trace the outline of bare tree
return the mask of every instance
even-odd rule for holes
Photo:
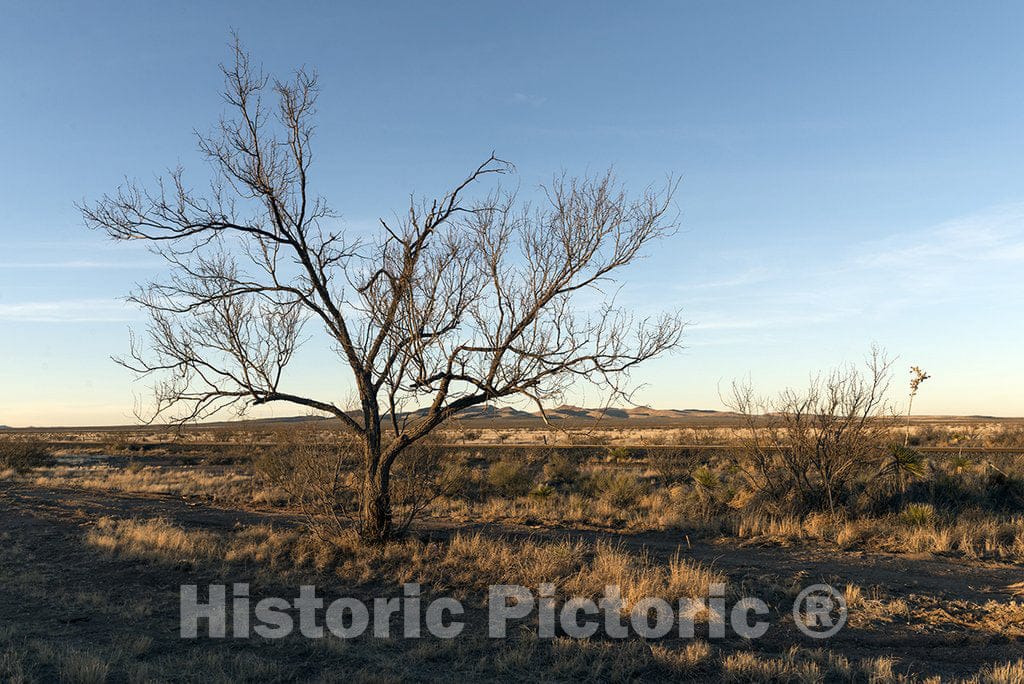
[[[598,306],[582,306],[578,296],[585,291],[602,293],[618,270],[637,259],[647,244],[673,230],[671,201],[676,185],[670,178],[665,188],[629,196],[611,174],[582,178],[557,177],[544,190],[543,206],[534,206],[496,188],[471,201],[466,195],[485,178],[510,172],[512,166],[492,155],[449,191],[433,200],[412,200],[406,213],[391,221],[381,220],[377,239],[348,240],[325,201],[313,193],[309,178],[317,87],[316,75],[301,69],[287,82],[269,79],[235,41],[233,64],[223,67],[229,113],[210,134],[198,134],[199,148],[216,171],[208,192],[193,191],[178,168],[149,190],[131,182],[82,209],[87,224],[121,240],[145,240],[170,266],[169,278],[143,287],[130,298],[151,313],[147,345],[133,339],[131,354],[120,362],[141,374],[154,377],[155,409],[149,419],[197,420],[226,409],[285,401],[336,416],[362,444],[359,530],[366,539],[381,543],[393,535],[390,478],[392,465],[408,447],[466,408],[512,397],[528,398],[541,406],[560,397],[577,379],[590,382],[613,396],[629,398],[624,381],[634,366],[678,346],[683,325],[677,313],[636,317],[605,295]],[[303,342],[302,329],[310,320],[321,326],[352,375],[359,409],[349,412],[334,402],[287,389],[284,371]],[[269,90],[277,97],[274,110],[263,99]]]

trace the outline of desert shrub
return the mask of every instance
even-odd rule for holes
[[[501,460],[492,464],[488,469],[487,480],[492,489],[504,496],[519,496],[527,494],[533,486],[533,477],[528,464],[519,461],[507,460]]]
[[[921,452],[909,447],[898,444],[891,444],[885,457],[879,474],[893,485],[897,491],[901,493],[905,491],[908,481],[914,478],[923,476],[927,469],[927,463]]]
[[[620,446],[616,447],[610,447],[606,449],[606,460],[614,463],[626,461],[630,458],[630,452],[628,448]]]
[[[548,457],[543,467],[544,479],[551,484],[560,485],[574,485],[580,477],[581,460],[579,455],[570,451],[558,449],[553,451]]]
[[[470,480],[467,454],[453,454],[442,446],[430,445],[414,445],[406,448],[395,463],[391,471],[392,505],[395,513],[396,529],[401,532],[407,529],[414,519],[439,497],[455,495],[468,489]]]
[[[1010,475],[992,468],[988,475],[985,490],[988,506],[993,509],[1004,511],[1019,511],[1024,510],[1024,479]]]
[[[731,498],[731,494],[719,476],[709,468],[702,466],[694,471],[691,477],[693,488],[693,507],[694,511],[700,519],[707,520],[725,512],[727,508],[727,501]]]
[[[626,507],[633,506],[648,490],[647,484],[633,473],[621,473],[608,470],[601,470],[592,475],[588,487],[593,494],[615,507]]]
[[[2,441],[0,445],[0,470],[10,469],[24,471],[45,465],[52,459],[48,448],[43,443],[35,441]]]
[[[276,446],[258,452],[253,458],[254,475],[264,486],[275,487],[285,492],[290,503],[301,510],[307,527],[319,536],[336,536],[351,526],[358,508],[358,493],[354,485],[359,461],[354,443],[347,440],[328,439],[316,432],[296,431],[282,433]]]
[[[545,484],[538,485],[529,492],[530,497],[538,499],[546,499],[552,496],[556,491],[550,486]]]
[[[835,515],[847,505],[853,493],[853,485],[858,475],[879,469],[883,465],[893,423],[884,398],[889,384],[891,362],[876,348],[869,357],[865,371],[851,365],[813,378],[805,391],[787,389],[774,398],[759,398],[749,384],[734,383],[728,405],[744,419],[745,435],[741,445],[740,466],[747,480],[765,502],[773,503],[778,513],[804,514],[823,509]]]
[[[688,447],[677,447],[675,448],[666,448],[650,449],[648,459],[649,463],[664,483],[671,485],[689,480],[697,466],[704,460],[705,455],[702,450]]]
[[[967,454],[960,453],[953,456],[948,459],[948,467],[954,473],[959,475],[972,469],[975,464],[974,460]]]
[[[917,427],[909,434],[908,445],[912,447],[942,445],[948,442],[949,438],[949,433],[944,429],[938,426],[931,424],[927,424],[923,426]]]
[[[938,510],[953,513],[982,504],[985,495],[983,482],[977,474],[964,472],[955,474],[937,471],[930,478],[917,480],[908,487],[906,499],[918,503],[927,503]]]
[[[106,435],[103,440],[103,447],[106,452],[111,455],[116,455],[131,452],[136,445],[132,438],[133,437],[130,433],[119,431],[114,431]]]
[[[654,446],[662,446],[667,444],[668,440],[665,433],[662,431],[660,431],[647,437],[645,441],[648,444]]]
[[[1002,425],[989,435],[986,440],[988,446],[1007,448],[1020,448],[1024,449],[1024,426],[1014,425]]]

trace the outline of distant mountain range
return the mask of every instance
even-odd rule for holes
[[[548,422],[557,425],[615,424],[621,426],[625,423],[638,425],[659,426],[736,420],[736,413],[702,409],[656,409],[649,407],[619,408],[590,408],[567,405],[562,405],[545,411]],[[544,418],[539,410],[530,412],[507,406],[476,406],[465,410],[459,414],[455,420],[463,424],[469,423],[481,427],[539,427],[544,425]],[[246,423],[298,423],[310,421],[332,421],[337,419],[323,416],[298,416],[252,420]],[[427,408],[400,414],[404,417],[414,418],[425,415]],[[207,423],[208,426],[239,424],[233,423]],[[348,412],[357,420],[361,420],[361,416],[355,412]],[[383,419],[388,420],[386,414]]]
[[[480,406],[462,412],[459,416],[459,420],[496,420],[541,421],[545,415],[549,421],[564,421],[573,420],[582,421],[611,420],[650,421],[683,420],[701,417],[708,417],[730,415],[719,411],[696,409],[656,409],[649,407],[619,408],[588,408],[569,405],[563,405],[545,410],[544,415],[539,411],[529,412],[509,407]]]
[[[557,407],[545,410],[544,415],[539,411],[529,412],[511,407],[479,406],[468,409],[460,413],[457,418],[458,422],[493,423],[524,426],[533,425],[543,425],[545,416],[552,424],[585,423],[604,422],[619,423],[628,422],[642,424],[690,423],[704,419],[728,418],[735,417],[733,413],[700,409],[656,409],[649,407],[619,408],[589,408],[570,405],[562,405]],[[417,416],[425,414],[426,409],[421,409],[406,415]]]

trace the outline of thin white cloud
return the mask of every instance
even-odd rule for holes
[[[955,219],[926,230],[894,234],[889,238],[864,245],[868,251],[856,260],[859,265],[867,267],[926,268],[941,268],[964,262],[1014,262],[1024,260],[1024,204],[1009,204]]]
[[[16,322],[57,323],[106,322],[124,322],[138,319],[138,313],[122,301],[104,299],[70,299],[64,300],[6,303],[0,302],[0,320]]]

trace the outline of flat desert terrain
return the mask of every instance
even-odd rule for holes
[[[624,679],[677,678],[711,681],[1022,681],[1024,650],[1024,536],[1021,423],[990,419],[918,419],[912,437],[925,460],[894,504],[850,507],[841,514],[788,515],[756,505],[741,475],[742,435],[729,416],[704,415],[552,430],[492,416],[463,422],[427,448],[431,476],[418,475],[421,489],[438,480],[438,493],[423,505],[400,543],[371,549],[341,530],[326,542],[311,499],[279,485],[274,473],[283,458],[295,480],[307,458],[319,459],[344,440],[326,423],[304,421],[168,430],[3,431],[7,456],[32,444],[46,453],[30,464],[13,463],[2,473],[0,672],[9,681],[163,681],[306,680],[403,681],[453,675],[471,681]],[[301,585],[313,585],[325,599],[399,597],[408,581],[421,584],[423,597],[454,597],[464,606],[464,631],[456,638],[378,636],[253,638],[180,637],[180,586],[246,583],[250,597],[294,597]],[[507,639],[488,638],[488,586],[511,583],[537,590],[545,582],[555,583],[557,602],[572,596],[597,596],[609,583],[621,589],[625,612],[641,596],[704,597],[712,584],[724,584],[727,603],[746,595],[765,601],[769,628],[759,638],[712,634],[708,610],[695,615],[693,637],[670,632],[660,638],[539,636],[537,614],[512,622]],[[820,582],[838,588],[847,603],[847,625],[828,639],[810,638],[797,629],[791,607],[802,588]]]

